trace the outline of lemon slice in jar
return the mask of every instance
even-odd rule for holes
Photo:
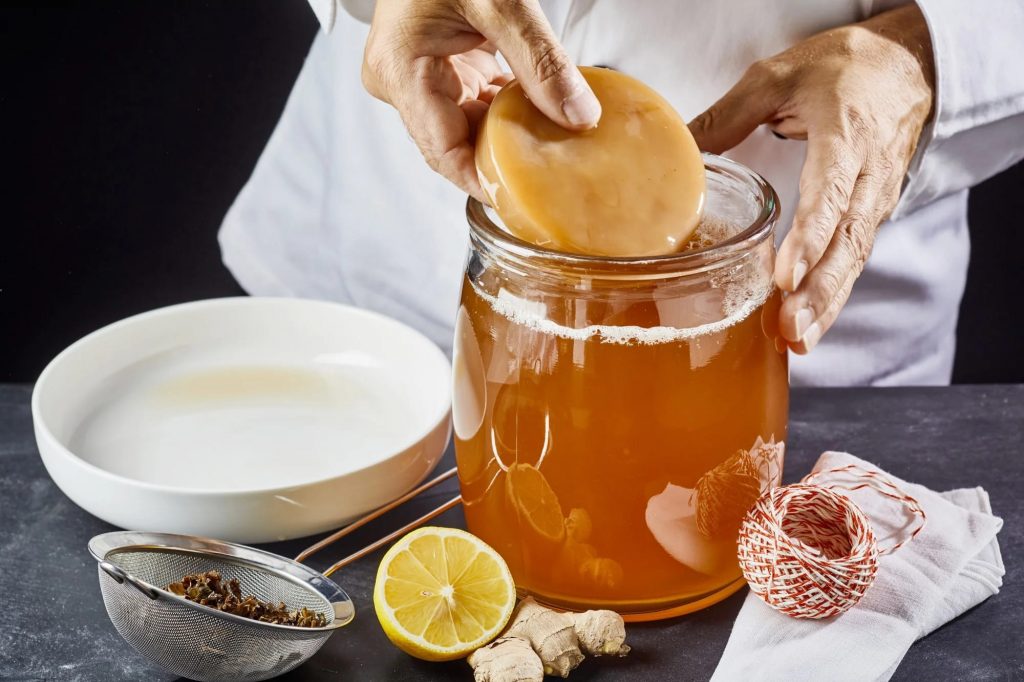
[[[565,538],[565,519],[558,499],[552,487],[543,474],[535,467],[529,464],[517,463],[509,468],[506,475],[506,493],[516,510],[525,529],[529,529],[536,537],[554,544],[560,544]]]
[[[505,562],[497,552],[478,538],[462,530],[436,527],[425,527],[406,534],[385,555],[378,569],[374,592],[374,607],[383,630],[393,644],[414,657],[430,661],[447,661],[464,657],[497,637],[509,620],[516,601],[515,585]]]
[[[509,82],[495,97],[479,129],[476,150],[477,174],[489,202],[512,234],[535,244],[563,251],[606,256],[646,256],[676,252],[684,247],[700,222],[705,196],[705,172],[700,152],[683,119],[663,97],[642,82],[616,71],[593,67],[580,68],[602,105],[602,116],[596,129],[569,132],[548,119],[530,102],[518,81]]]

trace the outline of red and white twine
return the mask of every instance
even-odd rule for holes
[[[752,591],[778,611],[797,618],[826,618],[846,611],[859,601],[875,579],[879,557],[897,550],[921,531],[927,518],[918,501],[901,490],[883,474],[852,465],[810,474],[799,483],[770,490],[760,497],[744,518],[738,535],[738,557],[744,575]],[[917,526],[901,540],[885,548],[879,548],[869,521],[861,510],[849,497],[838,493],[835,489],[856,490],[867,487],[904,504],[910,513],[917,517]],[[826,473],[836,479],[823,486],[810,482]]]

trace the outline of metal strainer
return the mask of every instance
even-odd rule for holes
[[[306,549],[294,560],[243,545],[187,535],[130,531],[110,532],[93,537],[87,549],[98,562],[98,574],[104,605],[117,631],[141,654],[177,675],[199,681],[264,680],[289,672],[315,654],[333,633],[353,620],[355,607],[347,594],[327,576],[457,505],[462,498],[454,498],[389,535],[335,563],[322,574],[299,562],[431,487],[455,475],[454,467],[374,512]],[[327,623],[324,627],[298,627],[256,621],[192,602],[163,588],[189,574],[202,573],[217,569],[225,579],[238,579],[244,592],[267,602],[284,602],[289,609],[307,608],[325,615]]]
[[[180,535],[126,531],[102,534],[89,541],[89,552],[99,561],[98,572],[104,605],[117,631],[138,651],[171,672],[195,680],[265,680],[287,672],[313,655],[337,629],[351,622],[355,609],[348,595],[330,579],[301,564],[270,553],[227,542]],[[188,600],[161,588],[189,574],[200,573],[217,569],[226,579],[237,578],[246,593],[265,601],[285,603],[291,610],[305,607],[326,615],[326,627],[310,628],[265,623],[223,612]]]

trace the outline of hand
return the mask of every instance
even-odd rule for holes
[[[588,129],[596,126],[601,112],[599,102],[555,36],[536,0],[378,0],[364,55],[362,74],[364,86],[373,96],[394,106],[429,165],[477,199],[485,200],[476,173],[473,145],[477,126],[498,89],[513,77],[502,72],[494,54],[499,49],[535,105],[554,122],[569,129]]]
[[[788,294],[780,311],[779,330],[795,353],[808,353],[836,319],[869,255],[879,226],[895,208],[906,171],[933,106],[934,70],[929,32],[919,9],[914,2],[861,23],[820,33],[771,58],[755,63],[726,95],[689,125],[702,150],[718,153],[734,147],[763,122],[786,138],[807,139],[807,153],[799,184],[800,196],[792,226],[778,253],[774,281]]]

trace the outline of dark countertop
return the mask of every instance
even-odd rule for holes
[[[1024,452],[1024,385],[934,388],[793,390],[785,479],[790,482],[806,473],[819,453],[827,449],[847,450],[900,476],[938,490],[979,485],[988,489],[995,513],[1006,521],[999,540],[1007,571],[1001,593],[911,647],[894,680],[1024,680]],[[39,459],[32,432],[28,385],[0,385],[0,589],[5,623],[0,628],[0,679],[118,680],[170,680],[174,677],[152,667],[122,640],[108,620],[99,594],[95,564],[85,549],[88,539],[113,528],[76,507],[50,481]],[[706,680],[714,670],[743,597],[742,592],[702,612],[659,623],[628,626],[633,653],[625,660],[589,660],[572,674],[571,680]],[[357,620],[331,638],[313,659],[280,680],[338,680],[473,679],[466,663],[430,664],[409,658],[388,644],[373,615],[371,593],[379,552],[334,576],[356,601]],[[448,498],[456,486],[453,481],[375,522],[310,561],[318,570]],[[271,550],[292,557],[310,542],[300,540],[266,546]],[[439,518],[438,525],[462,525],[460,509]],[[440,467],[452,466],[450,451]]]

